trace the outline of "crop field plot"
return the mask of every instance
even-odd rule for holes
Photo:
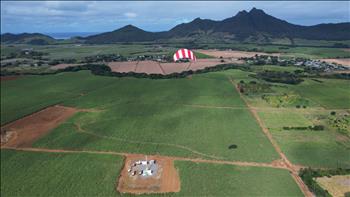
[[[74,154],[64,153],[42,153],[26,152],[7,150],[1,150],[1,196],[116,196],[115,183],[123,164],[123,158],[119,156],[113,155]]]
[[[120,171],[122,170],[123,161],[122,156],[81,153],[49,153],[27,152],[7,150],[1,150],[2,163],[1,168],[1,196],[88,196],[92,195],[97,196],[124,196],[129,194],[121,194],[116,188],[119,182]],[[175,161],[175,173],[178,173],[181,183],[181,191],[174,193],[162,194],[168,196],[187,196],[195,194],[197,196],[210,195],[231,196],[233,190],[236,195],[261,196],[302,196],[301,191],[290,176],[288,171],[279,169],[251,167],[242,167],[227,165],[197,163],[186,161]]]
[[[207,164],[188,162],[179,161],[174,164],[179,170],[181,182],[181,190],[178,195],[185,196],[188,194],[195,194],[198,196],[230,196],[234,195],[241,196],[304,196],[287,171],[276,169],[265,168],[245,167],[231,166],[227,165]]]
[[[53,131],[50,135],[39,140],[35,145],[36,147],[57,148],[91,149],[96,150],[111,150],[119,152],[131,152],[149,154],[171,155],[175,156],[198,157],[210,159],[220,159],[242,161],[251,161],[270,162],[279,158],[248,112],[244,110],[195,108],[191,107],[176,107],[141,105],[121,105],[114,107],[107,111],[90,114],[86,113],[78,115]],[[238,145],[237,149],[232,150],[227,147],[233,144]],[[223,124],[217,125],[213,124],[220,121]]]
[[[71,154],[60,152],[66,150],[83,157],[83,152],[90,157],[106,157],[107,162],[93,172],[100,170],[99,177],[105,176],[104,181],[109,183],[102,187],[90,188],[88,192],[93,194],[103,189],[102,196],[117,196],[121,193],[130,193],[129,185],[135,184],[126,178],[118,182],[120,173],[126,173],[122,169],[123,162],[119,155],[139,154],[171,158],[175,163],[175,169],[180,178],[181,187],[166,195],[184,196],[194,194],[227,196],[234,191],[239,195],[300,196],[302,193],[295,181],[295,173],[280,160],[283,153],[294,165],[327,168],[350,167],[348,152],[350,145],[346,124],[348,111],[347,101],[347,80],[320,79],[319,82],[307,79],[299,85],[287,85],[264,82],[251,77],[259,69],[263,69],[283,71],[296,68],[280,68],[273,66],[265,66],[264,68],[253,68],[249,71],[231,70],[194,75],[186,78],[157,80],[126,77],[106,77],[93,75],[89,71],[69,72],[52,75],[38,76],[27,76],[1,82],[1,116],[2,125],[15,120],[22,121],[30,114],[43,112],[47,106],[64,106],[72,110],[70,117],[58,122],[33,141],[22,141],[35,150],[50,150],[56,153],[25,153],[17,151],[2,150],[2,159],[11,158],[2,169],[25,168],[8,163],[31,159],[36,160],[33,172],[40,174],[56,165],[67,165],[65,160],[78,159]],[[271,84],[270,100],[279,100],[286,95],[293,100],[277,107],[262,98],[260,93],[253,95],[240,94],[235,86],[243,80],[247,83],[251,82]],[[11,185],[2,185],[1,194],[22,195],[21,191],[29,190],[34,195],[40,193],[41,186],[22,186],[23,190],[15,191]],[[44,191],[55,190],[58,196],[68,192],[79,195],[86,191],[69,192],[74,185],[62,184],[59,188],[69,187],[64,192],[52,188],[53,181]],[[305,108],[296,108],[295,105],[306,100],[310,101]],[[33,183],[40,185],[49,178],[44,176]],[[87,177],[83,184],[93,184],[96,179]],[[73,174],[88,170],[90,166],[85,166],[82,171],[78,166]],[[319,94],[322,87],[333,94]],[[324,125],[324,130],[311,130],[318,125]],[[59,155],[61,162],[49,161]],[[120,183],[124,183],[124,189],[117,190]],[[153,185],[160,186],[161,182],[155,181]],[[276,149],[276,143],[281,149],[282,153]],[[9,179],[9,175],[5,173],[4,180]],[[52,120],[47,118],[43,126]],[[104,165],[109,165],[112,169],[105,169]],[[336,125],[331,122],[340,118]],[[92,162],[102,162],[98,158]],[[40,166],[44,164],[48,164],[44,169]],[[271,133],[272,139],[268,136],[267,131]],[[93,156],[89,153],[102,155]],[[29,177],[24,181],[31,181]],[[336,85],[340,86],[332,89]]]
[[[106,85],[111,81],[111,78],[97,77],[92,75],[88,72],[80,72],[78,73],[65,73],[55,75],[39,76],[30,76],[20,77],[16,80],[6,81],[1,84],[1,124],[3,124],[14,120],[37,111],[48,106],[60,103],[69,98],[76,98],[81,96],[87,92]]]
[[[211,78],[210,74],[195,76],[191,79],[165,80],[159,80],[124,78],[94,77],[87,72],[65,74],[58,76],[50,76],[55,83],[57,94],[61,91],[69,91],[70,95],[60,100],[61,104],[82,109],[92,108],[98,110],[94,112],[81,112],[54,130],[48,135],[40,139],[34,146],[40,147],[106,150],[152,154],[162,154],[180,156],[201,157],[215,159],[270,162],[279,158],[259,128],[256,122],[247,109],[232,85],[224,75],[220,80]],[[50,93],[51,86],[43,85],[40,94],[30,93],[34,98],[43,97]],[[234,150],[228,149],[231,144],[235,144],[239,147]],[[84,85],[87,75],[93,77]],[[21,89],[21,81],[17,81],[17,88]],[[34,105],[41,100],[32,100]],[[25,86],[30,89],[30,83],[26,83]],[[32,76],[33,84],[38,84]],[[89,86],[94,82],[100,85]],[[52,84],[52,82],[46,80],[46,84]],[[12,94],[4,94],[5,97]],[[217,121],[223,123],[218,125]]]
[[[317,82],[309,79],[307,79],[300,84],[296,86],[290,86],[291,90],[292,89],[304,97],[309,99],[317,103],[325,108],[332,109],[350,109],[350,87],[349,89],[350,84],[349,80],[333,79],[320,79],[321,82]]]
[[[76,109],[67,107],[59,106],[52,106],[26,117],[15,121],[1,127],[1,145],[12,147],[30,147],[32,143],[63,122],[77,111]]]
[[[307,127],[318,124],[327,125],[326,122],[319,122],[316,117],[321,111],[315,111],[311,113],[294,112],[289,110],[281,110],[279,111],[260,111],[259,114],[264,122],[287,156],[293,163],[315,167],[338,167],[349,168],[350,166],[349,150],[350,142],[349,138],[339,133],[328,127],[323,130],[318,131],[309,129],[298,130],[292,128],[300,127]],[[282,127],[291,127],[287,130]]]

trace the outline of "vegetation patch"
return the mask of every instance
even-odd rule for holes
[[[7,150],[1,150],[1,188],[0,192],[1,196],[55,196],[59,197],[64,196],[117,196],[118,194],[115,189],[115,184],[120,170],[123,164],[123,157],[115,155],[101,155],[81,153],[74,154],[64,153],[49,153],[27,152]]]
[[[309,126],[307,127],[299,126],[286,126],[282,128],[285,130],[304,130],[319,131],[324,130],[324,126],[322,125],[317,125],[313,126]]]
[[[317,169],[306,168],[300,170],[299,175],[308,187],[316,196],[331,197],[331,196],[328,192],[328,191],[321,187],[317,182],[315,178],[320,177],[330,177],[336,175],[345,175],[350,174],[350,169],[341,169],[343,168],[325,170]]]
[[[269,84],[263,83],[259,83],[255,81],[250,81],[249,83],[245,83],[242,79],[238,85],[238,88],[240,92],[245,94],[245,95],[266,93],[270,93],[272,92],[271,85]]]
[[[350,137],[350,116],[346,113],[347,114],[342,114],[336,115],[338,114],[330,115],[328,117],[328,122],[331,127],[335,128],[338,132],[347,136]]]
[[[181,182],[181,189],[179,193],[174,194],[175,197],[176,195],[183,196],[230,196],[234,195],[237,196],[304,196],[287,170],[259,167],[247,167],[217,164],[198,163],[183,161],[175,161],[175,165],[179,171]]]
[[[260,97],[269,104],[275,107],[287,107],[306,108],[308,105],[309,107],[309,100],[306,99],[301,97],[300,95],[294,94],[282,93],[284,94],[273,95],[269,94],[265,94]]]
[[[264,71],[262,72],[258,72],[255,76],[256,78],[265,80],[265,81],[277,83],[294,84],[294,85],[297,84],[301,83],[303,80],[297,75],[293,73],[285,71],[284,72],[274,71]]]

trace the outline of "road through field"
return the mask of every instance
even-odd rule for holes
[[[292,176],[295,181],[304,194],[304,195],[308,197],[312,197],[313,195],[309,190],[308,188],[301,179],[298,174],[298,167],[293,165],[288,159],[272,136],[268,129],[258,115],[256,108],[253,108],[247,101],[241,93],[239,89],[235,84],[233,79],[229,77],[229,80],[232,84],[237,92],[239,93],[240,97],[244,102],[249,109],[251,113],[254,117],[264,133],[267,137],[275,149],[276,151],[280,156],[281,157],[284,164],[291,173]]]

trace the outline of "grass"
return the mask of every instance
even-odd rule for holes
[[[54,130],[50,135],[38,141],[34,146],[53,148],[85,149],[102,150],[111,150],[121,152],[127,152],[149,154],[155,154],[190,157],[199,157],[211,159],[237,160],[248,161],[269,162],[278,158],[273,149],[247,110],[215,109],[206,109],[187,107],[173,107],[145,105],[119,105],[110,108],[108,111],[94,114],[86,113],[78,115],[63,125]],[[227,149],[231,144],[235,144],[239,147],[234,150]],[[78,123],[85,132],[80,132],[75,128]]]
[[[320,114],[320,112],[315,112],[306,114],[299,112],[294,112],[286,110],[279,111],[260,111],[259,114],[263,121],[269,129],[275,139],[276,139],[282,150],[291,161],[292,163],[315,167],[331,167],[335,168],[337,167],[350,168],[350,158],[348,157],[348,153],[350,145],[350,142],[348,138],[341,137],[338,133],[326,126],[325,130],[320,131],[302,130],[283,130],[284,126],[302,127],[320,124],[315,116]],[[320,123],[324,125],[324,121]]]
[[[117,179],[123,163],[123,158],[119,156],[101,155],[77,154],[55,153],[43,153],[21,152],[6,150],[1,150],[1,196],[116,196],[115,183]]]
[[[86,71],[74,73],[63,73],[58,75],[30,77],[6,82],[2,84],[5,90],[2,95],[2,105],[6,106],[2,110],[6,120],[22,116],[26,113],[40,109],[45,101],[81,108],[95,108],[103,111],[98,112],[80,113],[53,131],[47,136],[39,140],[35,145],[41,147],[104,150],[111,150],[119,152],[130,152],[150,154],[157,154],[235,160],[269,162],[279,158],[253,118],[248,111],[234,88],[227,78],[219,73],[197,75],[189,79],[153,80],[149,79],[117,78],[94,76]],[[236,107],[238,109],[212,108],[201,108],[192,105]],[[232,144],[236,144],[239,148],[233,151],[227,148]],[[80,125],[86,132],[81,134],[75,125]],[[34,106],[25,110],[25,106]],[[34,88],[40,86],[40,91]]]
[[[122,195],[116,191],[115,187],[123,161],[122,157],[107,155],[97,155],[82,153],[44,153],[1,150],[1,196],[126,196],[130,196],[126,194]],[[241,167],[228,165],[208,164],[179,161],[175,161],[175,166],[179,171],[181,182],[181,189],[179,193],[173,193],[158,195],[146,195],[150,196],[230,196],[234,194],[241,196],[303,196],[298,187],[286,170],[268,168],[248,167]]]
[[[92,56],[102,54],[119,54],[125,56],[149,55],[162,54],[167,54],[170,49],[166,47],[159,48],[155,46],[150,45],[138,44],[107,44],[95,45],[73,44],[61,44],[59,45],[46,45],[42,46],[26,45],[10,45],[12,46],[5,45],[1,45],[1,51],[3,55],[7,55],[13,52],[17,52],[23,49],[28,48],[32,48],[37,51],[48,53],[49,54],[43,57],[53,60],[51,59],[76,59],[80,60],[88,56]]]
[[[225,165],[184,162],[177,161],[175,164],[179,171],[181,180],[181,190],[179,196],[195,195],[198,196],[274,196],[304,196],[292,178],[287,170],[265,168],[247,167],[242,167]]]
[[[82,72],[78,73],[63,73],[55,75],[39,76],[31,76],[19,77],[18,79],[4,82],[1,83],[1,125],[19,118],[39,110],[43,108],[54,104],[61,103],[66,99],[79,97],[80,93],[93,90],[109,83],[110,78],[97,77],[92,75],[88,72]]]
[[[350,108],[350,90],[349,85],[350,85],[348,80],[334,79],[317,79],[324,82],[323,83],[317,82],[310,79],[305,79],[305,81],[298,85],[294,86],[290,86],[290,88],[302,96],[311,100],[317,103],[323,107],[329,109],[339,109]]]

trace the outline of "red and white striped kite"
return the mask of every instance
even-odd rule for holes
[[[195,61],[196,61],[196,58],[194,54],[191,50],[187,49],[179,49],[174,55],[173,57],[174,61],[175,62],[181,59],[189,59]]]

